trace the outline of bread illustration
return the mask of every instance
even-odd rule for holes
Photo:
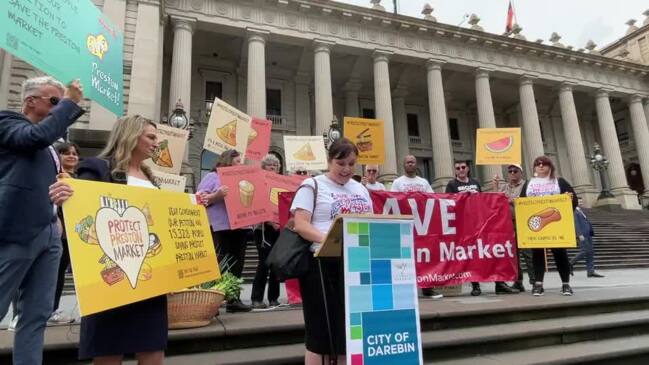
[[[296,160],[307,161],[314,161],[316,158],[311,147],[309,143],[307,143],[304,145],[294,153],[293,152],[293,156]]]
[[[270,200],[273,205],[278,205],[279,199],[279,193],[283,192],[287,192],[288,190],[277,187],[273,187],[270,191]]]
[[[536,232],[540,231],[552,222],[556,222],[561,220],[561,215],[558,209],[550,207],[543,210],[532,215],[528,220],[528,226],[531,231]]]
[[[229,145],[234,147],[237,143],[236,136],[237,125],[236,120],[233,120],[221,127],[216,130],[218,137],[223,141]]]
[[[252,183],[246,180],[241,180],[239,183],[240,200],[242,205],[247,208],[251,206],[253,199],[254,195],[255,187]]]
[[[168,140],[164,139],[159,145],[154,152],[151,158],[154,163],[159,166],[169,168],[173,167],[173,162],[171,156],[170,150],[168,144]]]
[[[258,135],[258,132],[252,128],[251,127],[248,137],[247,143],[248,147],[257,137]]]

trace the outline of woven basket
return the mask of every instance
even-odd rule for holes
[[[220,306],[224,299],[224,294],[216,290],[190,289],[179,292],[167,294],[168,306],[168,323],[169,329],[180,329],[201,327],[209,325],[212,319],[218,312]]]

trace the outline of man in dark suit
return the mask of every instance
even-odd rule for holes
[[[83,93],[82,88],[78,81],[74,81],[66,89],[61,83],[50,77],[39,77],[25,80],[22,87],[22,113],[0,110],[0,319],[6,315],[11,300],[16,297],[16,311],[20,313],[16,328],[13,353],[14,365],[41,364],[44,330],[51,313],[61,249],[60,234],[57,224],[56,208],[53,204],[48,189],[55,181],[60,168],[58,157],[51,146],[84,112],[79,106]]]

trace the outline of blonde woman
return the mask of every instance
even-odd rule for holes
[[[168,326],[167,321],[167,297],[163,295],[95,314],[82,317],[79,350],[79,358],[84,359],[92,358],[95,365],[121,365],[124,354],[134,354],[140,365],[162,365],[167,341]],[[158,188],[154,185],[151,170],[142,163],[151,156],[158,145],[155,122],[137,115],[118,120],[114,126],[104,151],[96,158],[83,159],[77,170],[77,177],[82,179],[149,188]],[[50,187],[50,195],[56,204],[60,205],[72,195],[72,189],[64,182],[57,182]]]

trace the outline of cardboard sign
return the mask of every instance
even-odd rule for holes
[[[186,182],[186,177],[184,176],[162,172],[160,171],[152,170],[155,181],[162,190],[177,192],[185,192]]]
[[[287,169],[294,172],[297,168],[303,168],[307,170],[327,170],[327,157],[322,136],[288,136],[284,135],[284,146]]]
[[[272,218],[270,203],[267,197],[264,179],[265,175],[263,170],[255,166],[240,166],[224,167],[218,168],[217,171],[222,184],[230,189],[224,199],[231,229],[239,228],[263,222],[268,221]]]
[[[521,164],[521,128],[479,128],[476,133],[476,165],[496,165]]]
[[[413,226],[413,219],[397,219],[379,216],[364,218],[343,217],[343,251],[345,282],[345,311],[347,360],[348,364],[378,365],[389,364],[410,365],[423,364],[417,293],[417,276],[415,272]]]
[[[189,131],[172,127],[162,124],[157,124],[158,147],[151,158],[146,160],[145,163],[154,170],[172,174],[179,174],[181,169],[186,146],[188,139]]]
[[[0,6],[0,47],[26,62],[66,84],[79,77],[84,89],[84,96],[90,98],[118,116],[123,115],[123,35],[90,0],[62,1],[46,1],[2,0]]]
[[[271,141],[272,122],[268,120],[256,118],[252,118],[250,133],[248,137],[248,143],[245,158],[254,161],[261,161],[268,153]]]
[[[564,194],[547,196],[519,198],[515,200],[515,208],[518,248],[576,248],[576,235],[571,196]]]
[[[107,183],[67,179],[74,191],[73,196],[63,205],[63,209],[77,296],[81,315],[88,315],[203,283],[220,277],[209,224],[205,208],[197,204],[194,195]]]
[[[384,123],[382,120],[346,117],[344,119],[344,136],[354,142],[359,151],[359,154],[357,162],[361,164],[383,164],[385,160],[384,135]]]
[[[251,117],[231,106],[222,100],[215,98],[210,116],[209,124],[207,128],[203,148],[218,154],[230,149],[234,149],[245,156],[250,132]]]
[[[271,220],[276,223],[280,223],[279,214],[279,194],[285,192],[295,192],[307,176],[297,175],[287,176],[268,171],[264,171],[265,175],[267,198],[269,200],[272,216]]]

